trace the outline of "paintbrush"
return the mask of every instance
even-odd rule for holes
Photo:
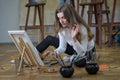
[[[57,57],[53,55],[53,57],[56,61],[57,60],[60,65],[64,66],[64,64],[57,58],[55,58]]]
[[[59,65],[65,66],[65,65],[61,57],[60,58],[60,54],[59,56],[58,54],[54,52],[53,54],[53,58],[54,58],[61,64]]]
[[[74,56],[70,63],[70,65],[71,67],[74,63],[74,59],[77,57]]]
[[[66,66],[60,55],[58,55],[59,58],[64,66]]]

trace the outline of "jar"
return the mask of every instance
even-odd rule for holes
[[[99,69],[99,65],[96,63],[86,63],[85,69],[88,73],[89,74],[96,74],[97,73]]]
[[[74,68],[71,66],[61,66],[60,71],[60,73],[63,77],[68,78],[72,77],[72,76],[74,72]]]

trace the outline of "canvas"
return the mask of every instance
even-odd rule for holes
[[[18,50],[21,55],[22,57],[23,55],[23,58],[29,65],[34,66],[39,66],[37,67],[42,66],[44,66],[44,64],[39,55],[39,53],[35,47],[27,34],[25,30],[14,30],[12,31],[8,31],[9,34],[11,38],[15,44]]]

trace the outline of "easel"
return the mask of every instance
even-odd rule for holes
[[[26,62],[27,60],[29,67],[30,65],[31,71],[34,66],[37,66],[38,69],[39,67],[37,60],[34,58],[34,55],[31,55],[28,53],[32,52],[32,51],[27,43],[26,44],[20,36],[19,38],[19,42],[20,40],[19,44],[20,45],[18,45],[22,52],[21,51],[20,61],[17,74],[19,74],[21,71],[23,67],[22,68],[24,59],[26,59]],[[28,56],[28,54],[29,54],[29,55]]]
[[[31,55],[28,53],[32,52],[33,53],[33,51],[31,49],[31,47],[29,47],[28,43],[24,41],[22,37],[19,37],[19,42],[20,40],[19,44],[20,45],[18,45],[22,52],[21,51],[20,61],[17,74],[18,75],[20,75],[18,74],[22,71],[23,67],[24,62],[23,64],[24,59],[28,62],[28,66],[29,65],[31,70],[33,70],[33,67],[37,67],[37,69],[43,68],[41,69],[45,72],[53,72],[51,71],[55,72],[57,71],[53,68],[51,68],[47,66],[46,67],[44,66],[45,67],[39,66],[38,60],[37,62],[36,58],[34,58],[34,55]],[[28,54],[29,54],[29,55],[28,56]]]
[[[44,7],[45,3],[27,3],[26,5],[27,9],[27,13],[25,25],[25,29],[26,31],[32,29],[39,29],[40,31],[41,40],[45,39],[44,38]],[[33,25],[28,25],[28,22],[30,15],[29,16],[30,12],[31,7],[34,7],[34,12]],[[36,23],[37,11],[38,11],[39,25],[36,25]],[[40,43],[40,38],[39,41]],[[39,37],[39,36],[38,35],[38,37]]]
[[[120,26],[120,22],[116,22],[114,21],[116,9],[116,5],[118,0],[113,0],[113,2],[112,13],[110,14],[112,14],[111,18],[111,22],[110,26],[109,35],[108,41],[105,43],[108,43],[108,46],[112,46],[113,41],[115,37],[120,31],[120,30],[116,31],[114,35],[113,32],[112,27],[115,27]]]
[[[84,12],[84,10],[87,5],[88,7],[88,25],[91,27],[95,27],[96,29],[96,36],[97,34],[96,39],[96,43],[98,44],[99,48],[102,48],[102,26],[103,24],[102,17],[103,19],[102,15],[105,14],[106,14],[106,17],[108,30],[110,30],[109,25],[110,25],[109,18],[109,14],[110,12],[108,8],[109,8],[107,4],[107,0],[88,0],[91,2],[87,2],[79,3],[80,0],[77,0],[77,10],[79,13],[79,6],[81,6],[81,15],[83,18]],[[105,8],[104,10],[102,6],[103,6],[104,3]],[[95,22],[93,22],[93,17],[94,19],[95,17]],[[93,16],[94,14],[94,17]]]

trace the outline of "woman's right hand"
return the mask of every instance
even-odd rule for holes
[[[59,58],[59,54],[58,54],[55,52],[50,51],[46,51],[43,55],[44,60],[47,56],[51,56],[51,55],[57,58]]]
[[[51,51],[45,51],[47,52],[43,53],[43,55],[42,55],[44,59],[48,56],[52,55],[54,53]]]

